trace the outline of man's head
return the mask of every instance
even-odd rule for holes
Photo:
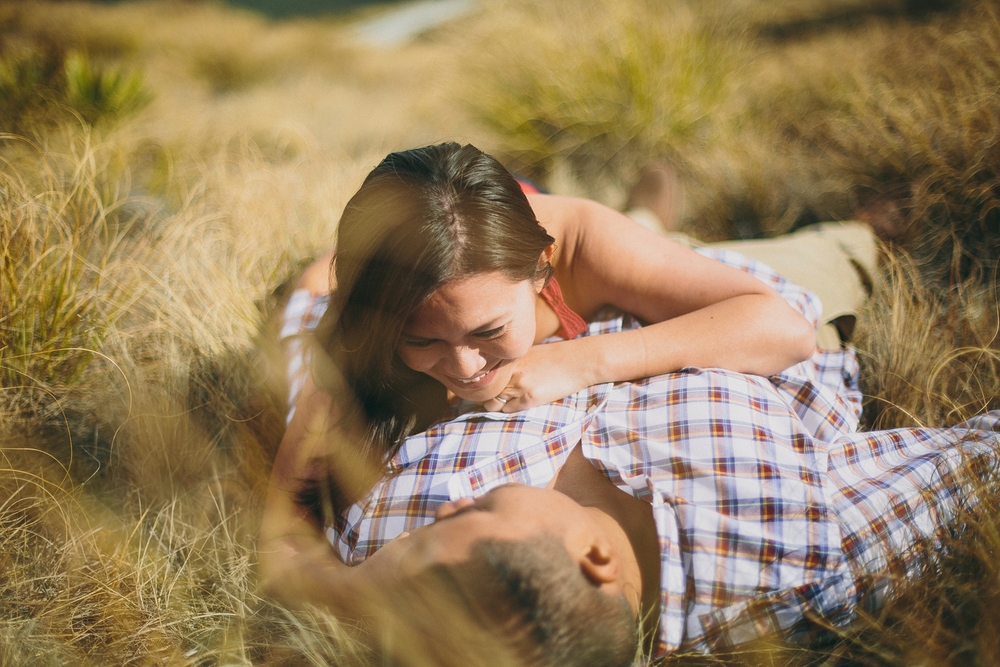
[[[570,665],[630,665],[637,653],[639,588],[620,539],[605,517],[556,491],[511,484],[500,487],[483,496],[444,504],[437,513],[437,522],[395,540],[370,560],[381,568],[393,568],[397,584],[390,595],[394,615],[408,627],[409,641],[395,641],[396,647],[413,646],[417,635],[424,650],[390,651],[398,662],[409,663],[419,652],[432,651],[436,663],[451,662],[445,654],[457,653],[465,664]]]

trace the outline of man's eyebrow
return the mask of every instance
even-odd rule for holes
[[[470,504],[441,519],[435,519],[432,523],[438,523],[442,521],[446,521],[453,518],[464,514],[470,511],[474,510],[479,511],[483,511],[483,509],[478,507],[474,504]]]

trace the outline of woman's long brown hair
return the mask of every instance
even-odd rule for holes
[[[425,428],[441,417],[446,405],[446,390],[440,383],[405,366],[395,351],[407,318],[433,293],[450,280],[477,273],[499,271],[516,280],[547,278],[551,268],[538,266],[541,254],[554,240],[538,222],[519,184],[499,162],[472,146],[447,143],[389,154],[369,175],[347,205],[340,222],[334,263],[337,289],[317,331],[319,346],[340,377],[336,383],[324,383],[322,372],[313,369],[321,386],[338,385],[357,410],[364,434],[359,445],[364,458],[391,459],[407,435]]]

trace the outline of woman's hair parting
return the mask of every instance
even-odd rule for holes
[[[499,162],[472,146],[447,143],[389,154],[369,175],[347,205],[339,224],[334,270],[336,287],[332,302],[317,331],[317,341],[342,380],[331,383],[345,389],[365,432],[361,454],[383,462],[393,455],[407,435],[432,423],[446,408],[445,388],[430,378],[407,368],[396,355],[396,347],[408,316],[447,281],[477,273],[499,271],[514,280],[547,279],[552,269],[539,261],[543,251],[555,240],[540,226],[519,184]],[[328,388],[320,371],[314,370],[320,384]]]

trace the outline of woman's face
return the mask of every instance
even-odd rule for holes
[[[497,270],[456,279],[447,283],[431,295],[407,320],[397,350],[402,361],[410,368],[431,376],[460,398],[480,403],[493,398],[506,387],[513,369],[513,362],[525,354],[534,343],[536,296],[542,285],[527,280],[515,281]]]

